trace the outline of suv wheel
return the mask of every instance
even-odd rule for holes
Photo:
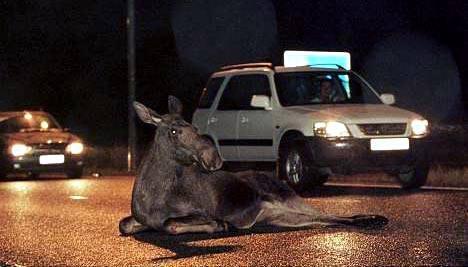
[[[69,178],[81,178],[83,174],[83,168],[81,167],[77,167],[79,168],[72,168],[67,170],[66,172],[66,176]]]
[[[397,178],[399,182],[403,188],[408,189],[418,188],[425,184],[426,182],[429,170],[429,164],[417,164],[414,166],[405,166],[400,168],[397,174]]]
[[[305,159],[302,153],[297,149],[293,149],[289,151],[288,150],[287,156],[285,160],[284,166],[285,170],[285,176],[289,184],[297,185],[301,183],[305,178],[305,168],[304,163],[305,165]]]
[[[304,145],[298,142],[288,142],[280,147],[279,176],[280,179],[285,179],[290,186],[297,191],[304,191],[307,187],[321,185],[326,182],[329,174],[320,174],[314,166],[311,154],[304,147]]]
[[[29,172],[26,174],[28,180],[29,179],[35,179],[39,178],[39,173],[35,172]]]

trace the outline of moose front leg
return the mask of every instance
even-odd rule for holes
[[[228,231],[228,226],[226,222],[219,221],[210,219],[200,216],[191,215],[189,216],[171,218],[165,221],[164,226],[164,230],[169,233],[172,234],[195,233],[199,232],[206,233],[211,233],[224,231]]]

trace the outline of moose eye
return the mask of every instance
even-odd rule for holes
[[[174,129],[171,129],[170,131],[172,135],[174,135],[178,132]]]

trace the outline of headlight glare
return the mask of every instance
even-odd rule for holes
[[[425,135],[428,131],[428,121],[426,120],[416,119],[411,122],[411,126],[412,132],[414,135]]]
[[[74,142],[70,144],[69,144],[66,149],[67,151],[68,152],[72,154],[80,154],[82,153],[84,149],[84,145],[82,143],[78,142]]]
[[[331,122],[318,122],[314,124],[314,131],[317,136],[328,137],[347,137],[351,135],[345,125],[344,123],[333,121],[329,121]]]
[[[10,149],[11,154],[16,157],[23,156],[29,152],[30,152],[32,148],[29,146],[24,145],[26,144],[13,144]]]
[[[318,122],[314,124],[314,133],[318,136],[326,137],[326,122]]]

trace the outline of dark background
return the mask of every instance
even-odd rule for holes
[[[397,105],[421,113],[434,123],[462,124],[467,122],[468,54],[468,1],[461,0],[443,1],[360,1],[306,0],[282,1],[278,0],[174,1],[136,1],[137,99],[164,114],[168,94],[177,95],[185,105],[185,116],[189,120],[209,74],[223,65],[257,61],[269,61],[282,65],[282,54],[285,49],[339,51],[351,51],[353,69],[361,73],[381,92],[391,92],[396,95]],[[127,118],[126,1],[61,0],[0,0],[0,110],[8,110],[40,107],[56,116],[63,125],[82,135],[89,143],[101,145],[124,145],[127,137]]]

